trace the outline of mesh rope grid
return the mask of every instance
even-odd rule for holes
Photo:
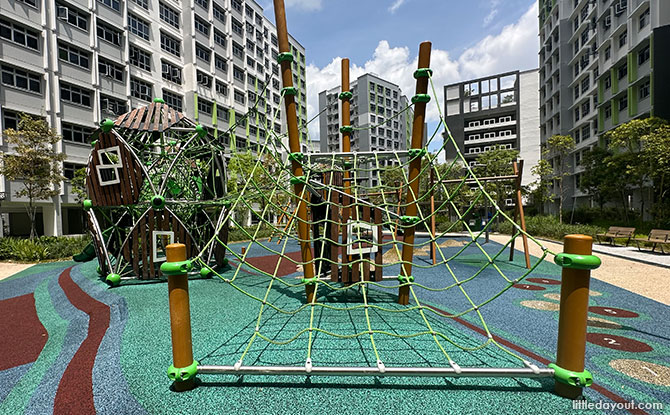
[[[378,366],[383,366],[383,361],[376,339],[379,335],[402,339],[430,336],[439,351],[453,368],[459,368],[447,349],[446,343],[462,351],[476,351],[491,345],[530,368],[536,368],[533,364],[504,347],[495,340],[485,321],[480,309],[524,279],[542,263],[547,255],[555,255],[530,235],[525,236],[542,248],[543,254],[523,275],[513,279],[508,278],[496,261],[515,239],[525,232],[504,213],[476,176],[459,150],[444,120],[433,82],[430,77],[431,91],[441,120],[426,145],[427,149],[443,127],[447,137],[435,154],[428,153],[392,152],[388,153],[308,154],[296,160],[302,165],[306,176],[300,178],[306,185],[300,195],[293,195],[282,177],[271,174],[261,162],[266,154],[281,164],[284,172],[290,172],[291,161],[282,161],[278,154],[279,146],[288,151],[273,130],[269,130],[251,174],[238,194],[228,199],[232,206],[226,218],[241,229],[249,239],[244,254],[238,254],[228,244],[223,246],[239,261],[231,278],[225,277],[212,268],[213,273],[241,293],[260,303],[254,329],[236,364],[239,368],[258,339],[279,346],[287,345],[307,335],[305,356],[307,365],[311,365],[314,340],[318,333],[342,339],[368,337]],[[435,243],[437,259],[435,266],[413,262],[412,266],[419,270],[440,267],[446,272],[444,286],[434,287],[417,282],[404,280],[391,285],[375,281],[360,281],[345,285],[320,279],[291,283],[277,275],[283,260],[298,266],[309,265],[287,256],[289,241],[319,243],[320,250],[309,264],[316,264],[316,275],[323,276],[330,264],[357,267],[364,263],[384,269],[403,264],[400,251],[405,243],[392,230],[390,242],[364,240],[359,227],[353,241],[340,240],[339,235],[329,238],[325,235],[304,241],[292,232],[285,231],[265,218],[270,211],[283,211],[283,207],[272,200],[274,196],[282,193],[307,204],[311,208],[325,208],[325,219],[303,221],[310,226],[324,226],[324,230],[334,223],[345,226],[331,219],[332,193],[345,194],[345,188],[334,184],[335,173],[342,173],[346,167],[354,176],[349,185],[352,217],[353,222],[398,229],[408,228],[393,209],[401,211],[410,204],[401,200],[392,204],[387,195],[412,191],[406,170],[413,157],[426,157],[416,181],[433,170],[437,179],[426,189],[412,195],[418,206],[418,226],[425,227],[429,237],[412,245],[412,249],[420,249]],[[270,298],[276,283],[291,289],[316,283],[316,292],[336,293],[356,289],[360,290],[361,304],[340,306],[318,301],[318,295],[309,303],[290,308],[275,303]],[[456,319],[473,312],[486,334],[486,339],[479,344],[467,345],[434,328],[430,315]],[[318,327],[317,314],[318,309],[339,312],[364,311],[365,329],[352,333],[338,333]],[[349,264],[343,258],[335,262],[325,252],[327,246],[345,247],[363,242],[380,250],[389,249],[395,251],[398,260],[387,264],[376,264],[359,252]],[[307,326],[281,339],[263,333],[263,318],[269,309],[277,315],[294,316],[304,312],[310,314]],[[417,288],[433,292],[444,292],[456,288],[467,302],[467,309],[446,316],[420,301]],[[514,235],[497,253],[489,254],[477,240],[497,218],[513,223]],[[505,285],[502,289],[481,301],[474,301],[463,286],[487,270],[492,268]],[[423,329],[409,333],[400,333],[396,330],[374,328],[371,313],[401,315],[416,313]],[[395,289],[408,284],[414,305],[395,307],[370,303],[369,286],[381,289]],[[254,231],[246,232],[231,214],[238,205],[252,209],[251,196],[262,198],[265,203]],[[484,264],[471,275],[460,278],[451,263],[472,246],[484,259]],[[493,216],[481,231],[474,231],[465,219],[481,201],[494,208]],[[453,254],[448,255],[437,242],[460,226],[464,227],[469,241]],[[277,263],[271,273],[246,262],[253,245],[277,257]],[[458,220],[444,231],[433,234],[428,224],[431,218],[444,208],[455,212]],[[268,279],[268,285],[261,296],[247,291],[239,277],[250,270]],[[437,156],[447,145],[454,146],[458,155],[441,174],[436,166]],[[282,246],[276,249],[260,242],[259,232],[264,224],[283,240]],[[360,209],[372,207],[382,210],[382,224],[361,220]],[[439,192],[444,198],[431,213],[421,208],[421,203],[429,199],[432,192]],[[473,182],[475,194],[467,207],[459,207],[456,197],[470,187]],[[402,184],[383,183],[383,172],[396,169],[402,172]],[[466,173],[451,187],[442,180],[464,167]],[[374,187],[365,185],[357,179],[374,174],[381,184]],[[326,197],[314,204],[308,195],[310,186],[314,192],[325,192]],[[378,191],[382,202],[375,204],[367,200],[371,191]],[[385,123],[355,127],[355,131],[376,128]],[[200,254],[195,260],[204,268],[210,268]],[[394,114],[392,119],[411,109],[412,104]],[[264,186],[254,178],[257,172],[269,186]],[[207,245],[224,243],[215,236]],[[297,222],[302,220],[289,212],[289,220]],[[319,181],[319,177],[328,177],[327,181]],[[392,159],[391,166],[383,162]]]

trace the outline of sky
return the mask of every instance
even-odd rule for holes
[[[318,113],[318,92],[340,85],[340,63],[342,56],[351,59],[351,80],[365,73],[371,72],[400,86],[404,95],[411,97],[414,93],[415,81],[412,75],[417,66],[417,55],[420,42],[432,41],[431,67],[434,71],[433,80],[443,103],[443,86],[465,80],[512,70],[537,69],[539,44],[537,0],[306,0],[285,0],[288,30],[306,49],[306,61],[308,119]],[[436,105],[428,104],[429,136],[437,126],[439,117]],[[257,0],[269,18],[274,21],[272,0]],[[318,119],[309,125],[310,137],[318,138]]]

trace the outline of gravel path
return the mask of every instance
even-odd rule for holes
[[[602,265],[592,272],[592,277],[651,299],[670,306],[670,290],[665,289],[670,285],[670,268],[646,264],[601,253],[596,253],[601,259]],[[553,252],[559,253],[563,251],[563,244],[543,240],[540,242]],[[534,256],[540,256],[542,252],[539,246],[531,241],[529,241],[530,254]],[[509,236],[501,235],[490,235],[490,239],[496,242],[504,244],[509,240]],[[519,237],[515,247],[522,254],[523,245]],[[553,261],[553,257],[546,258]]]

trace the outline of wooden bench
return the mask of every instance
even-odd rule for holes
[[[649,234],[647,238],[635,238],[635,241],[639,250],[641,250],[640,243],[652,243],[652,248],[651,250],[653,253],[657,245],[660,247],[662,253],[666,254],[663,249],[663,245],[670,245],[670,230],[652,229]]]
[[[598,234],[596,236],[598,243],[604,243],[600,240],[609,240],[611,245],[616,245],[615,240],[618,239],[626,239],[626,246],[628,246],[632,237],[633,237],[636,228],[625,227],[621,227],[611,226],[606,233]]]

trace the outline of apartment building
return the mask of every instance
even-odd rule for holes
[[[584,152],[597,145],[605,132],[633,119],[654,116],[670,119],[670,105],[666,99],[670,84],[660,77],[668,73],[670,61],[667,45],[670,40],[670,3],[666,0],[540,0],[539,16],[541,49],[539,53],[540,71],[540,115],[542,144],[553,135],[572,135],[577,145],[570,158],[571,174],[563,181],[567,190],[564,205],[566,209],[589,205],[592,199],[578,189],[582,170],[580,164]],[[549,155],[550,162],[555,162],[554,155]]]
[[[529,170],[539,162],[540,154],[539,113],[537,106],[539,81],[537,69],[527,71],[514,71],[461,82],[444,87],[446,114],[446,121],[458,149],[469,165],[474,166],[478,157],[487,151],[500,147],[519,151],[519,157],[525,161],[522,177],[522,185],[527,185],[534,180]],[[446,160],[454,160],[457,156],[456,146],[446,144]]]
[[[411,130],[413,111],[402,111],[409,106],[409,102],[398,86],[373,74],[369,73],[360,76],[350,83],[350,90],[354,96],[350,99],[351,126],[363,128],[355,131],[351,134],[351,152],[357,152],[405,150],[411,137]],[[340,128],[341,124],[341,102],[339,98],[341,86],[319,92],[320,149],[322,153],[342,152],[342,148]],[[372,177],[365,185],[378,186],[377,178]],[[385,164],[398,164],[392,160],[383,160]],[[360,174],[361,180],[368,180],[367,174]]]
[[[169,105],[202,124],[231,152],[248,149],[255,152],[266,139],[266,131],[285,132],[285,116],[281,104],[281,80],[277,58],[278,46],[275,26],[264,16],[262,7],[252,0],[58,0],[49,3],[38,0],[0,0],[0,57],[2,87],[0,91],[0,129],[15,128],[21,112],[44,118],[63,137],[56,149],[68,155],[63,167],[65,178],[72,178],[74,171],[84,166],[90,150],[89,137],[101,120],[115,117],[136,107],[146,105],[157,96]],[[81,211],[72,192],[70,183],[66,180],[54,200],[41,202],[39,230],[47,235],[74,234],[83,232]],[[0,176],[1,217],[4,224],[0,229],[18,235],[27,233],[27,221],[22,202],[13,195],[22,185]],[[296,100],[303,141],[307,141],[306,110],[305,49],[291,36],[294,82],[299,91]],[[12,151],[0,140],[0,151]]]

